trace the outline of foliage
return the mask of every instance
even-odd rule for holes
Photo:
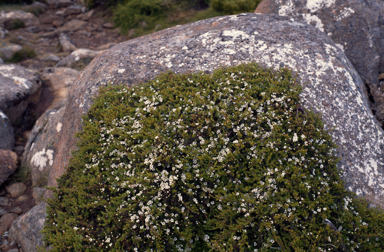
[[[34,1],[32,0],[0,0],[0,5],[7,4],[13,4],[11,5],[18,4],[24,4],[22,3],[30,4]]]
[[[31,47],[27,46],[23,46],[22,49],[14,53],[11,59],[5,61],[13,63],[17,63],[24,60],[36,57],[36,53],[35,52]]]
[[[146,24],[143,26],[148,26],[153,27],[156,21],[165,13],[166,7],[161,0],[130,0],[129,2],[123,5],[118,5],[114,13],[114,21],[116,25],[122,28],[122,30],[126,32],[130,29],[136,27],[140,24]]]
[[[118,4],[119,3],[123,3],[126,1],[122,0],[81,0],[84,5],[88,8],[94,8],[98,6],[114,6]]]
[[[273,251],[379,251],[383,246],[384,214],[371,209],[344,190],[336,166],[338,159],[334,153],[335,147],[319,116],[300,107],[299,95],[301,88],[288,70],[271,71],[252,63],[215,71],[211,76],[202,73],[179,75],[169,72],[145,84],[130,88],[115,86],[103,88],[84,120],[83,132],[78,134],[79,144],[67,170],[58,181],[58,188],[54,190],[54,199],[50,200],[44,229],[45,241],[55,251]]]
[[[4,24],[5,28],[10,30],[14,30],[22,28],[26,27],[25,26],[25,24],[23,20],[19,19],[15,18],[17,19],[12,19],[8,21]]]
[[[218,11],[223,12],[226,14],[233,14],[245,12],[254,12],[257,6],[261,1],[262,0],[211,0],[211,5],[214,9]]]

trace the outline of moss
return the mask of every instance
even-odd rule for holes
[[[334,153],[335,147],[319,116],[300,107],[299,95],[301,87],[286,69],[275,72],[252,64],[216,70],[212,75],[166,73],[147,83],[128,89],[122,85],[103,88],[84,120],[83,132],[78,134],[79,140],[78,148],[54,192],[54,199],[49,202],[44,230],[45,242],[53,247],[52,251],[300,251],[379,251],[383,246],[384,214],[368,208],[344,189],[336,167],[338,160]]]

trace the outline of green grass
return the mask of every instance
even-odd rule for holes
[[[45,241],[55,251],[310,251],[380,251],[384,246],[384,213],[367,207],[365,203],[345,190],[337,169],[338,158],[334,151],[336,147],[321,121],[321,117],[310,111],[299,110],[301,88],[288,69],[274,71],[252,64],[216,70],[211,76],[202,73],[178,75],[168,72],[149,82],[129,89],[123,86],[103,87],[84,120],[84,131],[78,134],[78,149],[62,177],[58,179],[58,188],[54,190],[54,199],[50,200],[44,229]]]

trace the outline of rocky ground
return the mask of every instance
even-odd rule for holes
[[[39,192],[32,189],[34,183],[29,170],[21,165],[24,148],[31,134],[32,129],[37,119],[48,109],[58,109],[64,105],[70,84],[81,70],[100,52],[128,39],[128,37],[119,34],[119,28],[115,29],[111,19],[111,13],[104,8],[89,10],[73,1],[64,0],[43,3],[35,2],[33,8],[38,16],[18,18],[24,21],[25,27],[16,29],[15,24],[6,17],[4,12],[0,14],[0,58],[0,66],[11,64],[11,56],[21,50],[33,50],[36,55],[30,59],[25,58],[16,64],[31,70],[39,75],[42,81],[41,89],[39,93],[40,99],[28,107],[28,112],[24,113],[22,123],[18,125],[13,125],[15,141],[12,151],[0,150],[0,166],[2,170],[12,167],[13,175],[7,176],[2,180],[0,176],[0,204],[0,251],[22,251],[17,244],[7,242],[8,231],[13,221],[20,215],[27,212],[38,203]]]

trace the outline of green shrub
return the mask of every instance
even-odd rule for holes
[[[82,0],[83,4],[88,8],[93,8],[99,6],[114,6],[118,4],[119,3],[123,3],[126,1],[124,0]]]
[[[138,26],[140,22],[145,22],[148,27],[154,27],[155,22],[161,17],[163,16],[166,10],[166,6],[162,2],[161,0],[131,0],[125,4],[119,4],[116,8],[114,12],[114,21],[116,25],[122,28],[123,32],[128,32],[128,30],[134,28]]]
[[[25,24],[23,20],[19,19],[12,19],[8,21],[4,23],[4,25],[6,29],[12,30],[21,29],[19,28],[24,28],[25,26]]]
[[[7,60],[7,62],[17,63],[24,60],[29,59],[36,57],[36,53],[35,52],[31,47],[27,46],[23,46],[21,50],[14,53],[11,59]]]
[[[211,0],[211,5],[214,9],[218,11],[223,12],[226,14],[234,14],[244,12],[254,12],[257,6],[261,1],[262,0]]]
[[[55,251],[318,251],[379,251],[383,246],[384,214],[371,209],[344,190],[336,166],[338,160],[334,153],[335,147],[319,116],[300,107],[299,95],[301,88],[286,68],[276,72],[251,64],[216,70],[212,75],[166,73],[145,84],[130,88],[115,86],[103,88],[84,120],[83,132],[78,134],[79,140],[78,149],[54,191],[54,199],[50,200],[44,229],[45,241]]]

